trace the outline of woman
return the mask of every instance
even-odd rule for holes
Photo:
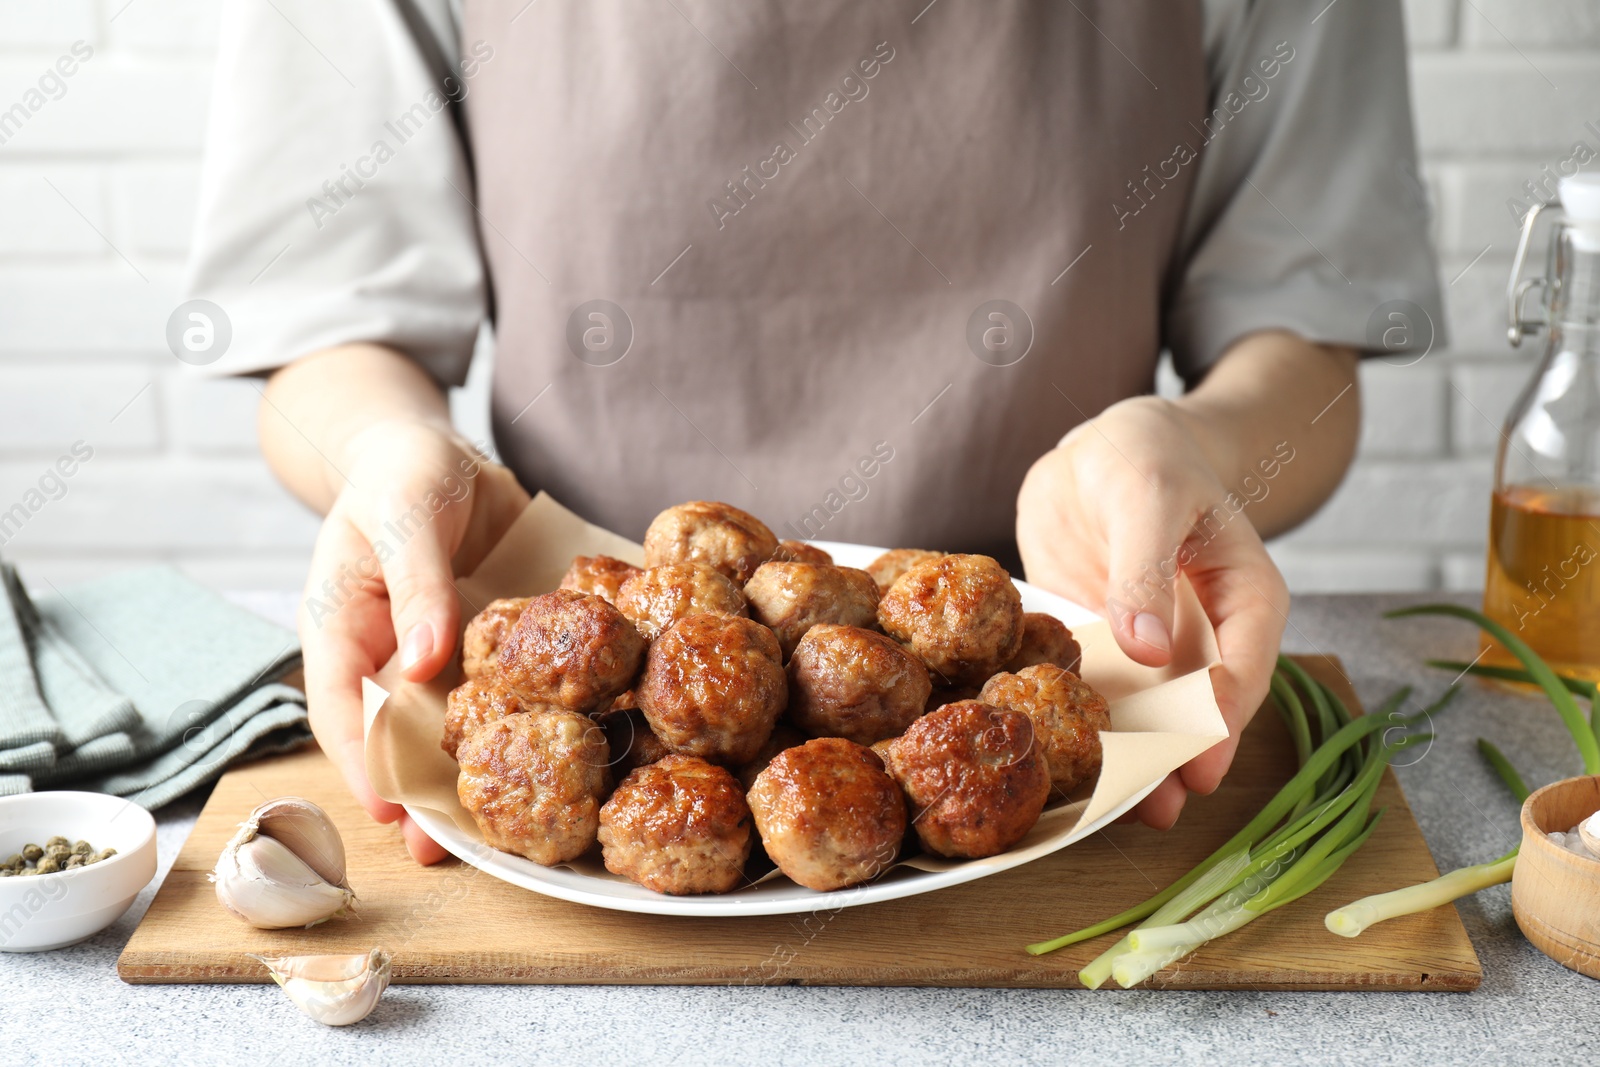
[[[1233,737],[1171,776],[1138,809],[1147,824],[1170,827],[1189,792],[1217,787],[1242,727],[1264,697],[1287,610],[1287,593],[1260,540],[1300,523],[1332,493],[1352,457],[1360,422],[1354,365],[1382,306],[1400,301],[1437,321],[1438,293],[1415,176],[1399,5],[1252,2],[770,3],[367,0],[338,6],[234,4],[226,21],[191,289],[232,318],[233,344],[215,370],[270,374],[261,415],[262,448],[282,481],[326,516],[307,590],[344,589],[338,611],[302,614],[312,728],[375,819],[402,821],[413,856],[426,863],[442,853],[364,782],[358,681],[399,650],[409,678],[428,679],[450,659],[460,618],[450,565],[470,565],[538,487],[598,523],[637,538],[656,510],[687,498],[723,499],[764,517],[782,535],[985,552],[1022,563],[1030,581],[1109,614],[1123,650],[1148,665],[1169,659],[1174,573],[1189,577],[1217,628],[1223,664],[1212,676]],[[493,424],[503,467],[485,466],[416,533],[392,544],[383,532],[474,455],[452,427],[443,387],[462,383],[481,324],[494,327]],[[1177,401],[1149,396],[1164,347],[1190,390]]]

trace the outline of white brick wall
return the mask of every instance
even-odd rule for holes
[[[244,587],[294,587],[300,582],[317,522],[275,483],[256,452],[253,431],[257,395],[249,382],[206,383],[181,375],[162,338],[166,318],[177,302],[180,271],[194,214],[198,157],[209,94],[217,4],[206,0],[0,0],[0,99],[9,105],[79,39],[94,46],[94,55],[67,81],[64,95],[45,104],[0,151],[0,506],[4,510],[35,489],[46,501],[3,548],[34,584],[67,581],[159,559],[175,560],[205,581]],[[81,439],[94,455],[60,483],[49,476],[55,461]]]
[[[253,433],[256,391],[250,382],[202,382],[180,375],[162,340],[192,222],[217,14],[216,0],[0,0],[0,101],[10,102],[79,38],[95,46],[94,56],[0,153],[0,510],[22,497],[78,439],[90,443],[95,456],[65,481],[65,495],[44,505],[4,549],[36,582],[68,580],[154,559],[173,559],[204,580],[239,587],[295,586],[301,578],[316,522],[274,483],[256,454]],[[1406,369],[1372,362],[1361,371],[1368,415],[1357,468],[1324,512],[1272,548],[1296,589],[1473,587],[1480,583],[1487,491],[1498,423],[1529,371],[1529,350],[1514,354],[1503,341],[1503,287],[1515,233],[1505,200],[1566,156],[1589,120],[1600,124],[1600,4],[1593,0],[1406,0],[1417,120],[1444,268],[1454,346]],[[454,406],[472,434],[483,435],[481,367]]]
[[[1533,369],[1537,340],[1513,351],[1505,342],[1505,283],[1517,234],[1506,200],[1523,195],[1522,184],[1569,157],[1576,139],[1600,148],[1585,122],[1600,124],[1600,4],[1592,0],[1406,0],[1414,105],[1427,183],[1434,207],[1452,345],[1408,369],[1371,364],[1363,369],[1367,419],[1357,465],[1337,495],[1316,518],[1271,547],[1295,590],[1370,588],[1481,588],[1487,499],[1500,423]]]

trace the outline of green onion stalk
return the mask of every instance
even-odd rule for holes
[[[1467,673],[1498,680],[1511,681],[1532,685],[1538,684],[1535,677],[1528,671],[1515,668],[1485,665],[1460,661],[1431,659],[1426,661],[1427,665],[1463,674]],[[1584,697],[1590,702],[1590,729],[1600,740],[1600,686],[1592,681],[1559,674],[1555,674],[1556,678],[1573,694]]]
[[[1411,694],[1408,688],[1395,693],[1375,714],[1354,719],[1338,697],[1282,656],[1272,682],[1271,696],[1295,743],[1299,770],[1247,825],[1187,874],[1138,906],[1087,928],[1026,947],[1029,954],[1043,954],[1137,923],[1136,928],[1080,971],[1080,981],[1094,989],[1113,979],[1125,986],[1136,984],[1204,944],[1318,888],[1367,840],[1382,813],[1370,810],[1384,770],[1397,752],[1432,736],[1407,732],[1418,720],[1443,708],[1455,694],[1454,687],[1420,716],[1402,720],[1396,713]],[[1381,738],[1398,729],[1403,734],[1391,741]]]
[[[1291,780],[1249,823],[1192,870],[1162,891],[1138,905],[1101,922],[1055,939],[1026,946],[1029,954],[1040,955],[1111,932],[1132,923],[1147,919],[1202,878],[1209,870],[1241,849],[1248,849],[1284,820],[1297,803],[1338,762],[1345,751],[1385,725],[1384,715],[1373,715],[1354,720],[1321,746]],[[1410,693],[1406,688],[1394,696],[1384,708],[1393,711]]]
[[[1491,742],[1483,738],[1478,738],[1477,745],[1480,753],[1496,772],[1519,805],[1527,799],[1531,792],[1522,777],[1500,750]]]
[[[1561,717],[1576,745],[1586,774],[1600,776],[1600,733],[1596,730],[1592,715],[1586,720],[1574,697],[1574,688],[1553,671],[1533,649],[1499,623],[1470,608],[1452,604],[1428,604],[1401,609],[1387,613],[1386,617],[1397,618],[1424,615],[1445,615],[1463,619],[1474,623],[1494,638],[1522,663],[1528,678],[1542,689]]]
[[[1298,878],[1292,874],[1305,858],[1298,859],[1288,872],[1275,880],[1243,883],[1186,923],[1167,927],[1143,928],[1129,936],[1131,951],[1121,956],[1113,963],[1113,976],[1125,989],[1139,983],[1212,939],[1239,928],[1263,914],[1293,902],[1324,884],[1369,837],[1383,814],[1382,809],[1369,819],[1363,829],[1330,854],[1305,867]]]
[[[1574,741],[1586,774],[1600,774],[1600,689],[1595,683],[1556,674],[1531,647],[1500,624],[1469,608],[1450,604],[1429,604],[1389,612],[1389,618],[1439,614],[1469,620],[1493,637],[1523,664],[1523,669],[1441,660],[1427,661],[1432,666],[1494,679],[1532,684],[1541,688],[1561,717]],[[1333,911],[1324,918],[1328,930],[1341,936],[1356,937],[1374,923],[1434,909],[1489,887],[1511,881],[1519,848],[1514,848],[1494,861],[1457,869],[1428,882],[1361,899]],[[1523,778],[1494,743],[1480,737],[1477,748],[1520,805],[1531,793]],[[1586,697],[1590,703],[1590,717],[1585,718],[1574,697]]]
[[[1329,913],[1325,918],[1325,925],[1332,933],[1349,938],[1356,937],[1374,923],[1434,909],[1489,887],[1509,882],[1513,874],[1517,850],[1513,850],[1494,862],[1457,869],[1429,882],[1363,898]]]

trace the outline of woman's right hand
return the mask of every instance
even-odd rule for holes
[[[343,482],[317,537],[299,620],[311,728],[324,752],[339,768],[352,792],[377,822],[399,822],[411,855],[421,864],[437,862],[446,854],[412,822],[401,807],[377,797],[366,776],[361,683],[399,652],[403,677],[418,682],[432,678],[450,661],[461,626],[462,606],[452,576],[472,571],[530,500],[509,470],[485,459],[464,440],[427,422],[397,420],[374,423],[350,439],[341,451]]]

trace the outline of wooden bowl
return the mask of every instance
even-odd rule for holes
[[[1555,961],[1592,978],[1600,978],[1600,861],[1585,858],[1549,841],[1546,833],[1569,830],[1600,809],[1600,776],[1586,776],[1559,781],[1533,792],[1521,810],[1522,844],[1515,866],[1512,887],[1512,906],[1517,923],[1530,942]]]

